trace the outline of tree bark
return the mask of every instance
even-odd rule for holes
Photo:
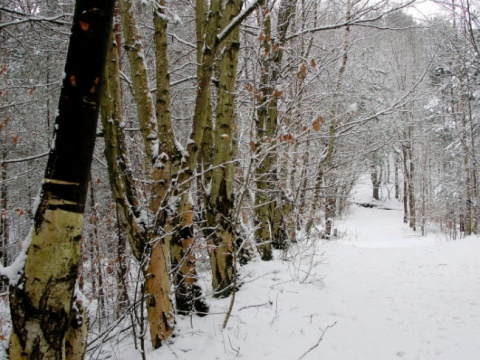
[[[331,165],[335,151],[335,147],[337,126],[339,120],[338,116],[339,102],[339,98],[343,84],[346,69],[348,60],[348,49],[350,45],[350,27],[348,24],[345,28],[343,43],[343,53],[334,89],[333,100],[333,105],[330,111],[330,121],[328,133],[328,141],[318,167],[312,207],[311,213],[311,217],[307,225],[307,234],[309,234],[315,220],[317,208],[320,201],[323,184],[325,175]],[[328,238],[331,234],[332,224],[333,218],[331,210],[335,200],[331,195],[326,198],[325,205],[327,211],[325,211],[325,229],[324,236]],[[351,19],[351,9],[352,5],[350,0],[346,2],[345,21],[347,24]]]
[[[151,173],[153,161],[158,151],[158,138],[154,102],[149,89],[148,77],[142,41],[133,12],[134,2],[129,0],[119,0],[120,14],[122,18],[124,38],[125,43],[124,47],[128,56],[130,67],[130,72],[133,85],[133,89],[134,97],[137,108],[137,114],[146,154],[144,162],[146,173]]]
[[[235,118],[235,89],[239,47],[239,27],[236,27],[218,50],[221,55],[219,67],[219,90],[216,111],[216,122],[214,134],[215,142],[215,148],[213,152],[210,196],[207,197],[207,216],[208,226],[213,229],[209,241],[209,252],[212,271],[212,284],[215,292],[213,296],[222,297],[228,296],[232,290],[234,271],[234,266],[235,208],[235,204],[233,187],[234,179],[234,147],[233,143]],[[236,16],[240,13],[243,0],[229,0],[222,15],[223,28]]]
[[[278,181],[276,153],[271,148],[275,143],[275,138],[277,134],[278,116],[278,93],[277,84],[280,77],[280,68],[282,63],[286,34],[295,6],[294,0],[282,0],[279,6],[279,15],[276,38],[272,34],[272,28],[269,2],[265,1],[259,9],[259,16],[262,22],[262,52],[260,56],[261,73],[257,111],[257,133],[256,156],[260,159],[256,167],[256,182],[257,190],[255,196],[255,237],[262,259],[267,261],[273,259],[272,244],[280,248],[285,246],[286,237],[283,227],[283,215],[281,207],[281,192],[278,188]]]
[[[168,257],[169,252],[164,237],[158,238],[155,225],[163,225],[145,223],[141,218],[138,200],[138,194],[133,180],[128,153],[122,128],[121,96],[119,84],[118,53],[115,45],[109,52],[108,74],[106,85],[108,93],[104,99],[104,113],[102,117],[105,135],[105,151],[113,194],[116,201],[121,226],[126,232],[135,257],[140,262],[147,262],[144,268],[145,282],[145,293],[150,329],[150,335],[153,347],[158,348],[171,334],[173,330],[173,307],[170,297],[170,287]],[[147,156],[148,170],[147,177],[153,177],[152,173],[151,158]],[[157,204],[158,197],[154,193],[151,197],[151,206]],[[158,208],[148,210],[154,214]],[[138,83],[146,85],[141,81],[137,78]],[[144,146],[149,147],[148,142]],[[139,87],[138,92],[142,93]],[[153,152],[149,155],[153,157]]]
[[[379,194],[380,187],[382,180],[382,169],[380,165],[379,167],[378,161],[379,160],[375,159],[371,167],[371,179],[373,187],[373,198],[376,200],[380,200],[380,192]]]
[[[80,256],[83,216],[96,134],[96,129],[105,60],[112,24],[114,0],[99,3],[83,0],[76,0],[72,31],[65,68],[65,76],[59,102],[59,114],[56,119],[53,145],[49,156],[42,187],[39,206],[36,210],[22,275],[18,283],[11,286],[10,301],[13,329],[10,340],[9,353],[11,359],[66,359],[66,334],[71,322],[72,303]],[[83,332],[86,327],[80,326],[73,332]]]
[[[194,177],[194,172],[197,164],[207,122],[207,116],[210,112],[211,81],[217,45],[217,30],[219,23],[221,11],[221,0],[211,0],[206,21],[204,43],[202,50],[202,59],[198,71],[197,88],[192,127],[192,131],[187,144],[185,157],[180,167],[176,183],[176,193],[180,198],[178,206],[178,214],[174,220],[175,230],[171,240],[172,262],[175,267],[175,294],[178,313],[188,314],[195,309],[201,313],[205,313],[208,309],[205,303],[198,296],[201,291],[200,287],[196,284],[196,267],[193,246],[195,241],[193,223],[193,205],[191,201],[190,191]]]

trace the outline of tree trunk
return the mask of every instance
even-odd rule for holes
[[[112,25],[114,0],[94,4],[89,1],[77,0],[65,69],[65,76],[59,102],[59,114],[56,119],[53,147],[50,152],[43,182],[39,205],[36,211],[29,245],[26,249],[26,258],[20,280],[11,286],[10,302],[13,330],[10,340],[9,353],[11,359],[65,359],[66,332],[70,329],[77,334],[74,338],[83,338],[84,325],[72,330],[71,323],[71,313],[74,290],[80,258],[83,216],[95,141],[100,94],[107,48]],[[72,337],[69,333],[69,343],[73,344]]]
[[[329,114],[330,120],[328,135],[328,141],[318,166],[313,200],[311,214],[306,230],[309,235],[315,219],[317,209],[320,202],[323,184],[325,175],[332,163],[335,150],[336,135],[337,125],[339,120],[338,115],[339,103],[339,99],[343,85],[345,72],[347,67],[348,59],[348,49],[350,45],[350,27],[348,24],[345,28],[343,42],[343,54],[338,72],[333,95],[332,107]],[[325,212],[325,235],[328,237],[331,233],[331,213]],[[345,22],[351,21],[351,9],[352,5],[350,0],[347,0],[345,12]],[[332,200],[327,198],[326,203],[326,209],[330,209]]]
[[[374,161],[374,162],[371,167],[371,179],[373,187],[373,198],[376,200],[380,200],[380,196],[379,193],[380,187],[382,180],[382,171],[381,167],[377,166],[379,165],[374,163],[378,161]]]
[[[402,145],[403,165],[403,204],[404,214],[403,221],[406,225],[408,223],[409,213],[408,199],[409,197],[409,188],[408,184],[409,184],[408,180],[409,178],[408,159],[408,155],[407,150],[405,145]]]
[[[6,162],[2,162],[1,169],[1,180],[0,219],[0,235],[1,239],[0,250],[0,265],[6,267],[9,263],[8,255],[9,233],[8,203],[8,190],[7,186],[8,176],[8,165]],[[8,156],[8,150],[6,146],[7,142],[7,132],[9,120],[8,113],[5,118],[4,125],[4,138],[2,142],[2,159],[6,160]]]
[[[397,153],[394,153],[394,179],[395,199],[399,199],[400,197],[400,191],[399,172],[399,159]]]
[[[215,292],[213,296],[222,297],[228,296],[232,290],[234,271],[234,242],[236,222],[235,217],[235,205],[233,188],[235,167],[233,157],[234,153],[233,144],[235,117],[235,89],[239,47],[240,49],[239,36],[240,30],[238,26],[224,42],[222,46],[218,49],[218,53],[222,54],[219,66],[219,90],[216,109],[215,146],[212,161],[212,179],[210,195],[207,199],[207,216],[208,226],[214,229],[210,236],[209,243],[209,252],[212,271],[212,284]],[[240,13],[243,2],[242,0],[229,0],[222,15],[223,28]]]
[[[409,226],[416,232],[416,223],[417,218],[416,209],[415,186],[415,171],[413,155],[413,145],[412,141],[413,137],[413,129],[409,128],[409,133],[410,143],[407,147],[408,165],[409,166],[408,173],[408,193],[409,215]]]
[[[153,160],[155,153],[158,146],[157,121],[156,120],[154,102],[149,90],[150,88],[148,78],[142,41],[133,13],[134,2],[129,0],[119,0],[120,14],[122,18],[125,45],[124,46],[129,60],[131,77],[133,85],[133,89],[134,97],[137,108],[138,119],[145,148],[145,169],[147,174],[151,173]]]
[[[256,153],[260,160],[256,167],[256,182],[257,190],[255,196],[255,237],[258,249],[263,260],[269,260],[273,259],[272,248],[272,242],[279,248],[285,247],[286,237],[284,231],[283,216],[279,194],[282,190],[278,188],[278,181],[276,153],[271,148],[274,143],[277,134],[278,116],[277,104],[279,95],[276,86],[280,76],[280,69],[283,57],[285,39],[295,5],[294,0],[282,0],[279,6],[279,15],[276,38],[272,36],[272,29],[269,5],[266,1],[260,8],[260,16],[263,22],[262,27],[263,36],[262,47],[262,54],[260,55],[261,73],[257,112],[257,138]]]
[[[158,348],[172,333],[174,324],[173,315],[173,305],[170,298],[170,288],[168,256],[169,252],[164,236],[159,238],[153,224],[140,223],[141,219],[137,195],[130,167],[130,163],[122,129],[121,97],[119,84],[118,53],[114,45],[109,52],[108,75],[106,82],[108,94],[104,100],[104,113],[102,117],[105,134],[106,145],[105,150],[113,194],[116,201],[121,226],[126,232],[135,257],[140,262],[147,261],[147,266],[143,267],[145,278],[145,293],[150,329],[150,335],[153,347]],[[152,195],[151,205],[157,203],[159,197]],[[146,175],[152,177],[152,167],[149,165],[150,172]],[[151,158],[144,163],[151,164]],[[139,84],[145,84],[139,80]],[[148,147],[149,143],[144,144]]]
[[[0,266],[6,267],[9,263],[8,258],[8,251],[9,233],[7,213],[8,198],[7,197],[8,192],[7,189],[6,182],[8,178],[8,163],[2,162],[1,167],[1,177],[0,220]],[[3,125],[3,136],[1,149],[3,161],[7,160],[8,152],[6,147],[7,141],[6,133],[7,133],[9,118],[9,116],[7,112],[4,119],[2,119]],[[0,26],[0,55],[2,58],[5,56],[4,62],[0,60],[0,69],[6,68],[7,64],[6,63],[6,49],[4,49],[5,40],[6,40],[3,29]],[[6,104],[8,101],[8,91],[0,93],[0,105]],[[0,278],[0,290],[1,292],[5,291],[6,286]],[[2,21],[2,14],[0,11],[0,24]]]
[[[211,112],[210,103],[211,82],[217,43],[217,32],[221,11],[221,0],[211,0],[205,27],[204,45],[202,49],[202,60],[199,66],[198,72],[197,89],[191,134],[187,143],[185,161],[181,164],[176,181],[176,194],[181,198],[178,207],[178,214],[174,223],[174,232],[171,243],[172,261],[173,265],[177,267],[174,279],[176,288],[175,293],[178,312],[186,314],[194,310],[204,314],[208,309],[205,303],[198,296],[201,291],[200,287],[196,284],[196,267],[193,249],[194,242],[193,223],[193,212],[191,198],[189,193],[194,179],[194,171],[197,164],[207,122],[207,115]]]

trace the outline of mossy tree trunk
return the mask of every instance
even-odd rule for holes
[[[212,230],[209,240],[209,251],[212,273],[212,284],[215,292],[214,296],[228,296],[232,289],[234,269],[235,205],[233,186],[235,166],[233,157],[234,149],[235,99],[235,89],[239,47],[239,27],[237,27],[224,42],[217,52],[222,55],[219,64],[219,87],[216,110],[216,123],[214,133],[214,141],[215,145],[212,156],[211,184],[210,193],[207,197],[207,223]],[[243,0],[230,0],[226,2],[225,9],[222,15],[222,29],[226,26],[240,13]]]
[[[175,220],[175,230],[171,241],[172,263],[175,267],[175,283],[176,289],[175,294],[178,312],[184,314],[196,310],[201,313],[207,310],[206,304],[201,301],[197,301],[200,289],[196,283],[196,267],[193,252],[194,241],[193,206],[190,194],[194,174],[203,140],[205,129],[208,124],[207,117],[210,112],[211,82],[217,44],[217,29],[219,24],[221,9],[221,0],[211,0],[207,14],[203,39],[202,58],[197,73],[197,89],[191,134],[186,148],[185,161],[181,164],[178,174],[176,191],[180,199],[178,206],[178,214]],[[203,9],[203,3],[198,6]]]
[[[171,289],[169,275],[169,251],[163,235],[156,230],[164,224],[151,217],[147,224],[141,217],[141,209],[139,208],[138,193],[133,180],[125,137],[121,127],[122,121],[122,115],[118,52],[113,45],[109,53],[108,74],[106,85],[108,91],[104,99],[102,116],[106,143],[105,152],[109,169],[109,173],[112,190],[117,206],[121,226],[125,230],[135,257],[142,265],[145,277],[144,290],[147,308],[151,341],[154,348],[158,348],[172,334],[174,321],[173,316],[173,306],[170,296]],[[139,120],[146,150],[145,165],[147,178],[154,179],[159,169],[154,162],[157,158],[155,151],[158,140],[154,105],[149,93],[145,98],[145,93],[142,89],[149,89],[145,65],[142,61],[138,61],[141,56],[142,48],[135,21],[131,12],[131,3],[121,1],[120,5],[126,36],[135,38],[135,48],[129,47],[130,54],[129,59],[135,79],[134,84],[135,99],[139,113]],[[151,214],[157,214],[162,194],[158,194],[155,181],[151,181],[152,186],[148,189],[150,198],[150,206],[147,212]]]
[[[85,347],[85,318],[72,313],[75,285],[80,258],[83,216],[95,141],[100,95],[106,55],[112,24],[114,0],[97,3],[83,0],[77,0],[65,69],[65,76],[59,102],[59,114],[56,119],[53,147],[50,152],[41,191],[40,202],[35,214],[22,275],[18,283],[11,286],[10,301],[13,329],[10,340],[9,355],[11,359],[65,359],[68,353],[71,359],[82,359]]]
[[[152,162],[158,141],[157,126],[154,103],[152,96],[151,96],[143,48],[142,39],[133,14],[133,10],[134,2],[129,0],[119,0],[120,13],[123,25],[124,41],[124,48],[128,56],[130,67],[130,72],[133,86],[133,93],[137,109],[137,114],[146,154],[145,159],[145,169],[147,174],[151,172]]]

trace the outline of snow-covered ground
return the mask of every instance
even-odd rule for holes
[[[480,360],[480,240],[477,236],[452,241],[440,233],[421,237],[402,223],[401,204],[393,200],[378,203],[389,210],[352,205],[346,217],[335,225],[341,237],[337,240],[302,243],[292,248],[287,254],[276,253],[278,260],[270,262],[254,261],[241,269],[242,285],[236,295],[231,317],[224,331],[222,325],[231,299],[208,299],[211,309],[210,314],[202,318],[196,316],[177,318],[176,335],[172,342],[153,352],[147,345],[146,359],[224,360],[241,358],[252,360],[266,359],[285,360],[309,359],[336,360],[387,360],[391,359],[446,360]],[[113,337],[93,354],[92,359],[142,359],[139,351],[134,348],[131,333],[127,331]],[[357,188],[352,201],[359,203],[372,202],[368,176]]]
[[[443,234],[431,234],[423,238],[402,224],[401,203],[391,200],[381,204],[393,210],[352,206],[348,216],[337,225],[342,236],[339,240],[320,242],[300,251],[294,249],[287,255],[295,261],[253,262],[242,269],[243,285],[237,293],[231,317],[224,331],[222,325],[230,299],[209,299],[211,314],[203,319],[196,316],[178,319],[176,336],[173,343],[154,351],[148,351],[147,359],[193,359],[197,360],[230,359],[263,359],[384,360],[392,359],[445,360],[469,360],[480,359],[480,239],[476,237],[450,241]],[[141,358],[138,351],[134,350],[130,342],[116,343],[103,347],[114,352],[113,358],[129,360]],[[354,202],[372,202],[367,177],[362,185],[357,186]]]

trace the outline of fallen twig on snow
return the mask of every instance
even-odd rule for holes
[[[270,301],[267,302],[262,304],[252,305],[245,306],[238,309],[238,311],[240,311],[250,308],[260,307],[265,306],[271,306],[273,303]]]
[[[303,354],[299,358],[298,360],[301,360],[309,353],[314,349],[319,346],[319,345],[327,331],[329,329],[336,325],[337,322],[336,321],[332,324],[327,326],[322,332],[320,337],[316,343],[311,347]]]

